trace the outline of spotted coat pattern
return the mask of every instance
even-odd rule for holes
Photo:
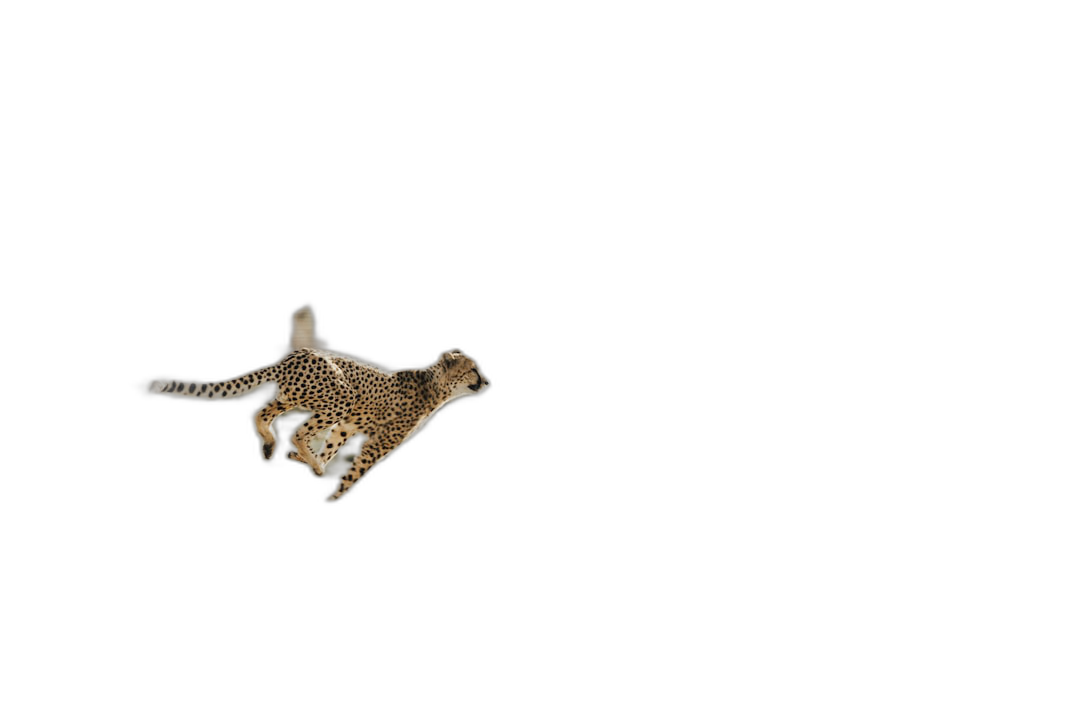
[[[211,383],[171,381],[156,381],[150,388],[155,392],[206,398],[229,398],[242,395],[267,382],[277,382],[279,390],[275,398],[255,415],[256,429],[263,442],[262,451],[265,458],[271,458],[276,444],[271,425],[280,414],[296,409],[312,413],[291,438],[295,449],[289,453],[289,458],[305,463],[318,475],[322,475],[326,466],[353,435],[363,433],[366,438],[350,469],[342,478],[338,490],[328,499],[337,500],[377,462],[401,443],[441,406],[455,398],[478,392],[489,383],[479,372],[474,361],[456,350],[444,353],[436,363],[426,368],[388,373],[344,356],[315,348],[301,348],[289,354],[279,363],[228,381]],[[311,447],[312,439],[326,439],[317,456]]]

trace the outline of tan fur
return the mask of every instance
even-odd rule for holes
[[[388,373],[333,352],[301,346],[276,364],[224,383],[154,382],[152,391],[208,398],[239,396],[266,382],[277,382],[279,390],[274,400],[255,414],[256,429],[263,441],[263,455],[269,460],[276,444],[271,425],[278,416],[296,408],[313,413],[291,439],[296,449],[288,457],[306,463],[319,476],[348,439],[359,432],[367,436],[349,471],[342,478],[338,489],[329,499],[336,500],[446,402],[466,394],[475,394],[489,383],[480,374],[474,361],[456,350],[443,354],[438,362],[426,368]],[[314,343],[314,320],[309,308],[303,308],[294,315],[293,343],[308,341]],[[312,450],[313,440],[319,452]]]

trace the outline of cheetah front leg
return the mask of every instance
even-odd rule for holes
[[[381,427],[365,441],[350,470],[342,478],[338,490],[327,500],[336,500],[340,498],[377,462],[398,446],[410,433],[416,426],[416,422],[388,424]]]

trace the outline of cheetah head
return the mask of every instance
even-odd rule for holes
[[[474,361],[457,350],[452,350],[442,354],[439,364],[443,372],[444,381],[450,389],[450,398],[476,393],[489,384],[488,380],[481,375]]]

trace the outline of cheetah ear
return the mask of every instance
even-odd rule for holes
[[[311,305],[305,305],[293,314],[293,335],[288,340],[288,350],[297,350],[304,348],[311,348],[315,350],[326,349],[326,343],[315,332],[315,312],[311,309]]]

